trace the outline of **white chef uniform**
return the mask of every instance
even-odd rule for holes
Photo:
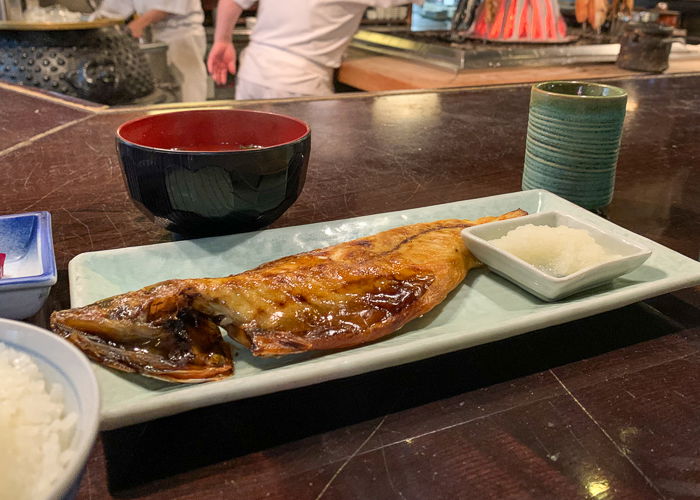
[[[259,0],[257,21],[252,31],[249,44],[242,54],[237,74],[236,99],[287,97],[309,95],[328,95],[333,93],[333,70],[339,67],[346,47],[357,30],[366,7],[388,7],[408,3],[412,0]],[[238,5],[247,10],[256,0],[235,0]],[[423,3],[419,0],[414,3]]]
[[[104,0],[92,17],[114,17],[125,18],[135,13],[142,14],[150,10],[161,10],[171,14],[164,19],[151,25],[153,39],[168,44],[168,61],[171,70],[181,89],[181,100],[186,101],[205,101],[207,96],[207,75],[204,59],[206,51],[206,39],[203,24],[204,16],[200,0]]]

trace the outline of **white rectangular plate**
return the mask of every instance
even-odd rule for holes
[[[496,215],[520,208],[532,213],[555,210],[569,214],[600,229],[611,231],[651,249],[653,254],[641,267],[603,286],[555,303],[544,302],[501,277],[484,269],[474,270],[444,302],[428,314],[411,322],[397,334],[371,344],[328,354],[312,353],[273,359],[254,358],[242,347],[235,358],[235,374],[226,380],[195,385],[170,384],[133,374],[126,374],[94,365],[102,396],[102,429],[112,429],[186,411],[191,409],[341,378],[434,356],[603,312],[644,299],[700,283],[700,263],[620,227],[546,191],[533,190],[409,210],[308,225],[267,230],[251,233],[87,253],[76,256],[68,265],[72,306],[81,306],[102,298],[136,289],[166,279],[223,276],[240,272],[276,258],[338,243],[403,225],[449,218],[475,219],[486,215]]]

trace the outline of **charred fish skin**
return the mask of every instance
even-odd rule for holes
[[[464,278],[469,270],[480,263],[466,249],[460,234],[462,229],[471,225],[493,221],[495,216],[474,221],[448,220],[405,226],[337,245],[280,259],[231,277],[202,282],[208,289],[200,291],[202,297],[216,297],[218,303],[235,312],[226,328],[230,335],[246,346],[257,356],[277,356],[311,350],[324,350],[350,347],[374,341],[394,332],[411,320],[428,312],[441,302]],[[497,219],[517,217],[526,213],[519,210],[502,216]]]
[[[220,333],[219,326],[256,356],[278,356],[307,351],[345,348],[372,342],[395,332],[408,322],[428,312],[444,300],[478,262],[467,250],[459,233],[467,226],[526,215],[521,209],[496,217],[487,217],[473,221],[454,219],[404,226],[329,247],[282,258],[241,273],[226,277],[166,281],[78,308],[55,312],[50,320],[52,329],[75,344],[94,360],[117,369],[177,382],[216,380],[232,374],[233,366],[229,345]]]
[[[126,372],[136,372],[150,377],[173,382],[196,382],[221,379],[230,376],[233,372],[231,347],[222,337],[217,325],[212,319],[192,309],[189,304],[193,299],[193,290],[183,281],[172,280],[153,285],[137,291],[105,299],[84,307],[53,312],[50,322],[51,329],[77,346],[91,359],[106,366]]]

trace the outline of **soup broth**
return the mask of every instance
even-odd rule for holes
[[[254,144],[241,144],[220,143],[216,144],[200,144],[183,147],[178,147],[170,148],[171,151],[200,152],[220,152],[231,151],[246,150],[263,149],[265,146]]]

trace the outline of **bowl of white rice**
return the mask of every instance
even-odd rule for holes
[[[42,328],[14,320],[0,319],[0,483],[2,490],[0,497],[16,499],[70,499],[77,491],[83,470],[96,438],[99,420],[99,390],[93,371],[86,357],[76,348],[63,339]]]

